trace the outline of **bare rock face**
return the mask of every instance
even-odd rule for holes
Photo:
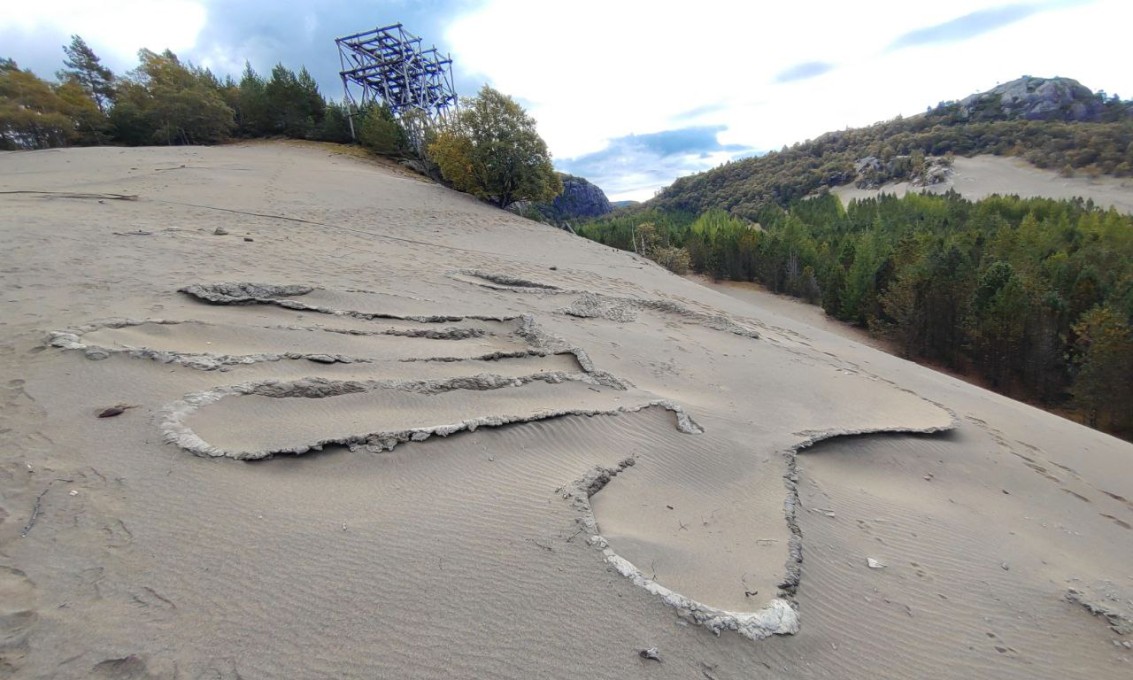
[[[567,229],[570,224],[577,221],[600,216],[613,211],[613,207],[604,193],[600,188],[583,178],[560,173],[559,175],[564,187],[562,193],[551,202],[545,203],[519,202],[512,205],[510,209],[524,216]]]
[[[552,209],[566,219],[585,217],[596,217],[612,212],[613,208],[605,194],[600,188],[583,178],[570,175],[561,175],[564,190],[551,204]]]
[[[866,189],[876,189],[890,182],[907,181],[914,187],[925,187],[940,184],[949,180],[953,173],[951,159],[944,157],[898,155],[885,162],[874,156],[868,156],[857,160],[854,165],[856,174],[855,179],[855,187]]]
[[[1095,121],[1100,119],[1104,105],[1097,95],[1077,81],[1069,78],[1040,78],[1026,76],[998,86],[986,92],[972,95],[962,100],[959,105],[962,114],[969,120],[996,120],[1009,119],[1081,121]]]

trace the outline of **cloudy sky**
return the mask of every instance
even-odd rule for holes
[[[1133,15],[1131,0],[951,0],[942,3],[899,0],[744,2],[737,0],[576,0],[550,3],[537,0],[370,0],[303,2],[280,0],[55,0],[12,4],[0,15],[0,53],[48,78],[61,66],[63,44],[78,32],[118,74],[134,67],[138,48],[169,49],[192,62],[238,78],[246,59],[263,74],[279,61],[292,68],[306,65],[328,96],[341,96],[335,37],[397,22],[454,57],[458,92],[470,96],[485,82],[519,100],[537,120],[558,168],[592,179],[614,199],[646,199],[677,177],[839,129],[920,112],[942,100],[958,99],[1023,75],[1074,77],[1090,88],[1133,98],[1133,69],[1128,68],[1128,28]]]

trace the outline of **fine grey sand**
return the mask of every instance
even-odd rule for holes
[[[890,183],[878,189],[859,189],[850,184],[835,188],[833,192],[846,204],[855,199],[871,198],[883,193],[903,196],[907,191],[938,193],[954,190],[966,199],[977,200],[993,195],[1017,195],[1024,198],[1041,197],[1056,199],[1071,199],[1079,197],[1092,200],[1097,206],[1107,209],[1112,208],[1124,213],[1133,213],[1133,179],[1107,176],[1091,178],[1080,173],[1070,177],[1065,177],[1055,172],[1038,168],[1020,159],[989,155],[979,155],[970,158],[957,156],[954,160],[953,172],[944,182],[924,188],[911,186],[908,182]]]
[[[756,291],[699,286],[638,258],[508,214],[399,170],[335,153],[334,148],[276,143],[209,148],[89,149],[0,154],[0,279],[4,292],[0,342],[0,668],[10,677],[586,678],[1128,677],[1133,590],[1133,446],[892,356],[810,323]],[[661,662],[637,654],[656,646]]]

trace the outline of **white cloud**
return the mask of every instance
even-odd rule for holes
[[[495,0],[451,25],[446,36],[463,68],[481,72],[498,88],[534,103],[533,112],[557,152],[570,156],[595,150],[603,142],[587,133],[596,126],[606,129],[610,137],[665,129],[680,112],[722,100],[736,107],[767,98],[776,74],[803,61],[828,61],[836,64],[872,52],[905,29],[938,22],[978,6],[977,2],[959,0],[946,9],[934,4],[887,0],[871,3],[792,2],[775,4],[704,0],[692,4],[630,0],[614,3],[585,0],[559,5],[512,0]],[[847,26],[868,26],[868,30],[847,30]]]
[[[722,148],[776,149],[829,131],[919,112],[943,99],[956,99],[1023,75],[1073,77],[1092,88],[1133,97],[1133,70],[1127,69],[1127,31],[1133,12],[1130,0],[951,0],[945,4],[895,0],[747,2],[732,0],[578,0],[556,4],[527,0],[381,0],[372,19],[357,18],[355,4],[342,0],[290,4],[269,0],[55,0],[51,3],[11,2],[0,20],[0,45],[7,44],[17,62],[49,77],[59,65],[66,36],[78,32],[118,74],[136,66],[138,48],[167,49],[218,73],[239,76],[246,58],[262,72],[278,61],[296,69],[303,64],[336,95],[338,62],[331,38],[378,23],[405,22],[408,29],[452,51],[463,93],[472,94],[470,83],[484,81],[526,103],[557,161],[579,160],[574,166],[604,168],[612,197],[644,196],[682,174],[709,168],[729,155],[714,148],[677,157],[624,143],[628,136],[712,127]],[[928,35],[972,34],[971,39],[949,42],[917,40],[941,25]],[[890,49],[902,35],[912,46]]]
[[[185,0],[52,0],[49,13],[42,5],[32,2],[13,3],[4,9],[4,28],[29,33],[57,31],[63,35],[79,34],[107,62],[115,66],[124,64],[137,65],[136,52],[143,47],[156,51],[168,49],[178,52],[192,48],[207,19],[207,10],[201,2]]]
[[[725,125],[720,142],[769,149],[815,137],[823,132],[916,113],[943,99],[955,99],[1024,74],[1076,77],[1089,87],[1133,95],[1133,76],[1127,71],[1121,29],[1133,15],[1133,7],[1123,0],[1035,0],[1035,13],[965,41],[888,50],[898,36],[1012,2],[961,0],[944,3],[912,3],[905,0],[862,0],[851,4],[799,0],[787,3],[740,3],[729,0],[682,2],[584,0],[554,5],[523,0],[491,0],[450,23],[445,36],[461,69],[478,73],[495,87],[525,101],[556,158],[569,159],[600,151],[614,138],[698,125]],[[775,76],[809,61],[834,64],[834,68],[815,77],[779,83]],[[681,115],[702,108],[699,115]]]

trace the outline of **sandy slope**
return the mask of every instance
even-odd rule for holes
[[[0,667],[15,677],[706,677],[1127,677],[1133,655],[1107,621],[1066,598],[1069,589],[1117,616],[1131,609],[1133,447],[795,320],[738,289],[722,294],[669,274],[648,262],[509,215],[405,174],[313,147],[276,144],[200,149],[92,149],[0,155],[0,278],[4,292],[0,333]],[[308,286],[284,290],[209,287],[235,281]],[[826,437],[861,432],[934,432],[842,438],[792,453]],[[95,416],[116,403],[130,407],[114,418]],[[657,646],[661,663],[637,656]]]
[[[956,157],[954,161],[954,173],[949,180],[925,189],[932,193],[943,193],[951,189],[971,200],[978,200],[994,194],[1069,199],[1080,197],[1093,200],[1097,205],[1106,208],[1112,207],[1123,213],[1133,213],[1133,181],[1129,178],[1102,177],[1091,179],[1081,175],[1067,178],[1054,171],[1039,169],[1020,159],[985,155],[970,158]],[[848,184],[833,190],[845,204],[854,199],[874,197],[881,193],[889,193],[901,196],[911,189],[908,182],[890,184],[876,190],[862,190]],[[923,191],[918,187],[913,191]]]

